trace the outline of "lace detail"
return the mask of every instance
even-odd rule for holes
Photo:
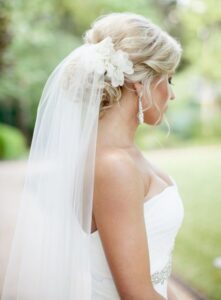
[[[171,251],[168,262],[166,264],[163,268],[162,270],[156,272],[151,275],[151,280],[153,284],[159,284],[159,283],[163,284],[165,280],[167,280],[171,274],[172,270],[172,253]]]

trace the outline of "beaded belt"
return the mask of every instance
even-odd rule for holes
[[[151,280],[153,284],[159,284],[159,283],[163,284],[165,280],[167,280],[169,277],[171,273],[172,269],[172,252],[171,250],[168,261],[164,267],[159,271],[156,272],[151,275]],[[92,273],[92,277],[97,281],[103,282],[104,280],[113,281],[113,278],[109,276],[107,277],[104,276],[100,277],[99,275]]]
[[[159,283],[163,284],[165,280],[167,280],[169,277],[171,273],[172,269],[172,252],[171,252],[167,263],[166,264],[161,270],[156,272],[151,275],[151,280],[153,284],[157,284]]]

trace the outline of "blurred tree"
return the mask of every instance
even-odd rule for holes
[[[221,113],[220,100],[219,102],[220,93],[218,86],[221,78],[221,74],[219,68],[221,64],[221,2],[214,0],[200,0],[186,1],[180,0],[180,11],[179,11],[182,22],[185,26],[184,34],[185,36],[185,48],[184,55],[193,67],[191,68],[198,70],[199,74],[199,80],[200,88],[198,91],[198,98],[201,104],[201,111],[202,129],[204,134],[208,135],[212,134],[212,120],[218,116],[216,115]]]
[[[0,121],[17,126],[31,138],[36,115],[36,110],[44,84],[49,74],[61,59],[82,42],[82,34],[89,28],[90,24],[100,16],[112,12],[130,11],[141,14],[151,19],[169,32],[179,40],[183,46],[184,51],[178,71],[194,69],[195,73],[203,74],[204,82],[203,87],[211,81],[215,86],[219,77],[218,60],[220,59],[219,50],[220,42],[218,38],[220,14],[216,11],[214,16],[212,12],[216,9],[215,0],[209,2],[208,8],[209,14],[197,11],[193,3],[207,3],[207,1],[195,0],[191,1],[185,0],[130,0],[126,2],[115,0],[87,0],[83,1],[77,0],[53,0],[49,1],[37,0],[33,1],[25,0],[7,2],[7,0],[0,0],[0,3],[11,3],[8,11],[10,15],[10,32],[12,39],[4,55],[10,63],[9,67],[3,70],[0,79]],[[215,32],[215,37],[211,34],[205,34],[204,27]],[[203,54],[203,61],[200,57],[199,53]],[[217,99],[216,93],[213,97]],[[202,98],[198,93],[198,98]]]
[[[11,36],[9,27],[10,25],[11,20],[10,19],[10,1],[8,0],[0,0],[0,72],[2,72],[4,67],[8,66],[7,65],[5,54],[9,45],[11,41]]]
[[[25,0],[13,1],[11,7],[11,32],[13,37],[12,42],[7,51],[7,55],[11,60],[11,66],[0,79],[0,117],[1,121],[18,127],[25,133],[27,137],[31,138],[35,120],[37,107],[45,81],[52,70],[60,60],[81,43],[81,38],[84,31],[89,27],[90,23],[100,15],[106,13],[113,11],[134,11],[141,12],[144,10],[157,19],[157,13],[147,4],[145,0],[132,0],[127,3],[119,3],[119,1],[105,1],[101,0],[87,1],[56,0],[50,1],[37,0],[33,1]],[[16,113],[13,112],[16,106]]]
[[[160,13],[154,6],[151,2],[151,0],[130,0],[126,2],[121,1],[117,0],[87,0],[83,1],[79,0],[72,1],[68,0],[55,0],[55,8],[59,17],[61,27],[66,30],[68,30],[78,36],[80,36],[89,28],[90,24],[100,16],[108,13],[115,12],[132,11],[130,12],[140,13],[155,20],[160,20]]]
[[[10,58],[10,67],[3,72],[0,78],[0,121],[17,127],[23,131],[29,140],[31,139],[36,113],[36,108],[39,101],[44,84],[48,76],[56,64],[70,51],[79,43],[74,37],[66,34],[58,29],[58,22],[53,2],[45,2],[41,0],[31,1],[24,0],[22,1],[13,1],[11,8],[11,30],[12,40],[10,45],[7,50],[7,57]]]
[[[179,7],[180,11],[179,10],[180,16],[182,21],[185,26],[184,34],[187,42],[185,44],[185,51],[184,55],[188,57],[188,60],[197,67],[202,75],[209,79],[216,80],[220,80],[221,74],[219,70],[216,66],[221,64],[221,42],[220,38],[221,30],[221,2],[216,0],[200,0],[186,1],[180,0],[181,3]]]

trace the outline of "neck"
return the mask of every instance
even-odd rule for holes
[[[137,97],[131,92],[127,90],[122,92],[122,97],[119,103],[114,103],[112,107],[108,109],[103,116],[99,121],[98,128],[98,145],[103,146],[126,148],[134,147],[135,145],[134,141],[137,128],[139,125],[137,118],[138,106]]]

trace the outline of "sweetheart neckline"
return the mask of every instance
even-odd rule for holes
[[[160,197],[165,192],[168,190],[172,189],[170,188],[176,188],[177,190],[177,186],[176,182],[170,174],[169,176],[170,178],[173,183],[172,185],[165,186],[167,187],[165,188],[159,193],[155,195],[148,200],[144,202],[144,204],[145,206],[148,202],[149,203],[156,198]],[[145,199],[148,197],[146,196],[143,198]]]
[[[177,189],[177,185],[176,182],[170,174],[169,176],[170,178],[173,183],[172,185],[165,186],[167,187],[165,188],[159,193],[155,195],[148,200],[143,203],[144,205],[144,206],[148,203],[149,203],[154,199],[159,197],[167,191],[173,188]],[[95,231],[91,233],[90,232],[90,236],[94,235],[94,234],[98,233],[98,230]],[[144,198],[145,199],[147,196],[144,197]]]

